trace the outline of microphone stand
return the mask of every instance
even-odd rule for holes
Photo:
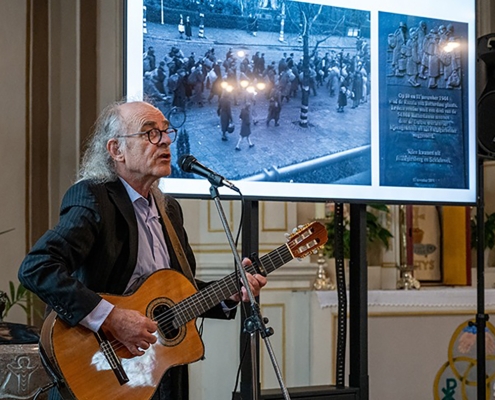
[[[258,332],[264,341],[278,381],[282,391],[285,400],[289,400],[290,396],[281,376],[281,372],[272,347],[269,338],[274,332],[272,328],[267,328],[265,324],[268,320],[262,317],[259,305],[258,305],[249,285],[246,273],[242,265],[242,261],[237,251],[233,237],[227,222],[227,219],[220,201],[218,189],[216,182],[209,180],[211,184],[210,189],[210,194],[215,203],[221,221],[234,257],[241,280],[247,292],[251,306],[252,313],[245,321],[245,332],[250,334],[253,386],[253,400],[259,400],[259,394],[258,385],[255,378],[257,376],[256,351],[256,335]]]

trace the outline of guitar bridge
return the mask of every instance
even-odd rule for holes
[[[100,329],[95,335],[98,342],[101,350],[120,384],[123,385],[130,381],[123,367],[121,362],[110,343],[102,329]]]

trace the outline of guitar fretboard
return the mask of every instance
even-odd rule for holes
[[[192,320],[239,291],[240,277],[237,272],[234,272],[220,280],[215,282],[175,305],[171,310],[175,316],[173,326],[177,328]],[[287,245],[287,243],[259,258],[260,267],[255,261],[249,266],[245,267],[245,271],[251,274],[257,273],[260,269],[264,269],[268,275],[294,258]]]

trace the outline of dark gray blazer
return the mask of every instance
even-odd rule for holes
[[[102,298],[96,293],[123,294],[136,265],[138,244],[137,223],[133,206],[121,181],[119,180],[105,184],[99,184],[88,181],[81,181],[69,188],[62,201],[59,223],[40,238],[22,262],[18,275],[21,283],[37,295],[65,321],[73,327],[94,309]],[[152,400],[186,400],[188,396],[188,379],[186,366],[178,366],[168,371]],[[166,196],[166,211],[175,229],[194,275],[196,268],[195,259],[183,226],[183,215],[179,203],[170,196]],[[171,260],[171,268],[182,271],[168,234],[163,226],[164,233]],[[228,319],[222,308],[220,304],[205,313],[205,317]],[[50,399],[61,399],[56,390],[51,390]],[[196,281],[199,288],[206,286],[204,282]],[[228,314],[230,319],[235,317],[235,309]]]
[[[96,293],[123,294],[136,265],[138,244],[137,223],[132,204],[121,181],[117,180],[106,184],[99,184],[89,181],[81,181],[69,188],[62,201],[59,223],[40,238],[27,255],[21,265],[18,276],[21,283],[37,295],[50,307],[55,310],[64,321],[73,327],[91,311],[102,298]],[[166,211],[174,227],[185,252],[193,273],[196,269],[195,259],[183,226],[183,215],[179,203],[172,197],[166,195]],[[169,236],[163,226],[164,234],[171,260],[171,268],[182,271],[174,251]],[[220,305],[209,311],[205,316],[216,318],[227,318]],[[206,283],[198,281],[198,287],[204,287]]]

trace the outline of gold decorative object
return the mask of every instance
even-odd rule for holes
[[[420,282],[414,278],[413,273],[412,273],[415,267],[411,265],[401,265],[396,267],[400,270],[400,277],[397,283],[397,289],[403,289],[407,290],[412,289],[420,289]]]
[[[400,277],[396,285],[397,289],[402,289],[406,290],[413,289],[420,289],[420,282],[414,278],[413,273],[414,269],[415,269],[414,265],[408,265],[407,254],[407,233],[406,210],[406,206],[402,204],[399,208],[399,218],[400,238],[399,236],[400,244],[400,265],[397,266],[397,268],[400,272]]]

